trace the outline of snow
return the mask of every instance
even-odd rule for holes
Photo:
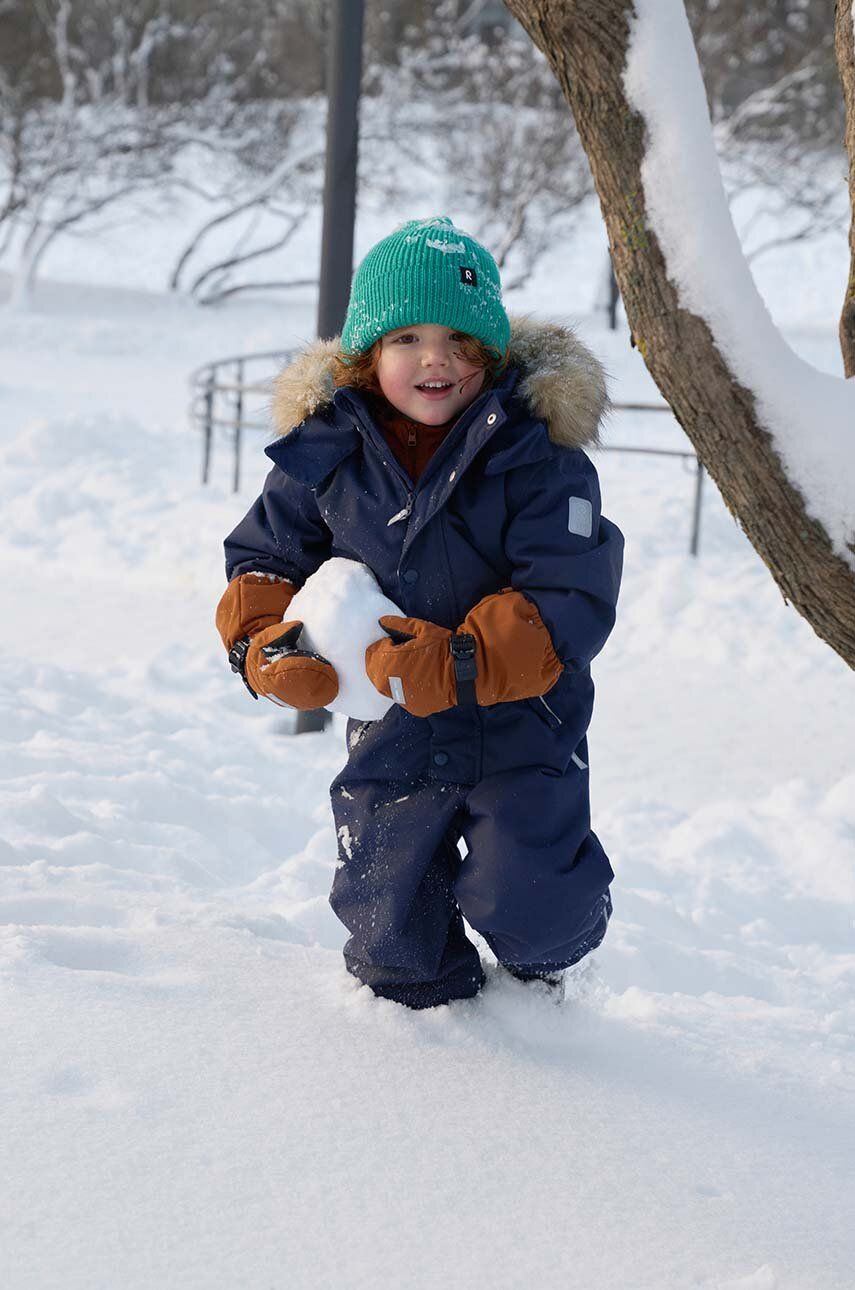
[[[795,354],[774,325],[742,254],[720,177],[698,61],[682,0],[639,0],[634,10],[624,83],[629,103],[643,116],[648,134],[642,171],[646,222],[659,241],[682,306],[707,321],[713,337],[738,382],[754,394],[760,424],[770,432],[789,479],[802,494],[808,514],[823,525],[837,554],[855,570],[855,383],[818,371]],[[846,266],[840,265],[840,282],[831,298],[842,304]]]
[[[368,646],[386,635],[378,622],[381,615],[400,615],[401,610],[382,593],[370,569],[354,561],[337,557],[326,562],[309,578],[290,603],[286,615],[289,621],[299,619],[305,623],[300,645],[316,652],[334,664],[339,680],[339,693],[327,708],[360,720],[368,721],[382,718],[394,701],[376,691],[365,671],[365,652]]]
[[[348,825],[342,825],[338,831],[338,836],[345,853],[348,859],[352,859],[352,839],[350,829]]]
[[[443,253],[447,253],[464,254],[466,250],[465,244],[461,242],[451,242],[434,239],[426,239],[426,245]]]
[[[214,355],[286,347],[312,335],[316,304],[310,293],[204,312],[148,291],[77,285],[59,243],[31,312],[0,316],[0,346],[9,357],[0,378],[0,571],[0,1020],[7,1043],[0,1117],[0,1282],[6,1290],[280,1287],[438,1290],[451,1284],[560,1290],[573,1283],[637,1290],[850,1290],[855,1249],[850,1203],[855,1077],[855,778],[851,759],[855,704],[851,673],[783,600],[710,484],[705,487],[700,559],[687,555],[695,478],[672,460],[598,453],[604,507],[628,535],[618,626],[594,668],[597,694],[590,746],[594,824],[616,867],[614,919],[603,947],[577,971],[562,1009],[493,970],[477,1000],[417,1014],[376,999],[343,970],[345,933],[326,903],[338,856],[327,786],[346,760],[344,715],[323,732],[287,738],[294,717],[250,698],[228,668],[212,619],[224,583],[222,541],[253,501],[266,473],[262,434],[248,440],[242,492],[231,495],[228,455],[217,445],[211,486],[199,486],[200,443],[186,425],[187,373]],[[602,231],[594,206],[574,245],[557,250],[513,307],[554,316],[571,300],[583,337],[604,357],[616,400],[658,399],[625,330],[611,335],[586,311],[602,271]],[[763,258],[764,291],[797,351],[830,373],[839,369],[833,301],[836,269],[829,241],[814,260],[796,258],[812,288],[802,317],[790,252]],[[681,448],[686,442],[668,416],[614,416],[605,440]],[[106,274],[105,243],[74,243],[78,272]],[[393,222],[387,208],[358,225],[362,250]]]

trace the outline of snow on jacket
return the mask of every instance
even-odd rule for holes
[[[566,325],[514,317],[508,367],[499,384],[482,392],[463,412],[415,485],[389,448],[359,390],[333,387],[331,371],[338,340],[312,343],[276,380],[273,417],[281,436],[265,449],[273,464],[260,496],[225,542],[227,578],[254,570],[274,572],[299,586],[331,555],[361,561],[372,570],[383,592],[407,614],[455,629],[478,600],[511,585],[535,602],[565,669],[546,697],[480,707],[461,705],[427,718],[415,717],[396,704],[380,722],[348,722],[348,748],[366,760],[367,774],[422,775],[451,782],[474,783],[487,774],[533,764],[557,775],[587,763],[586,733],[594,695],[589,666],[613,628],[622,568],[623,535],[601,512],[598,476],[584,448],[594,446],[607,402],[602,366]]]

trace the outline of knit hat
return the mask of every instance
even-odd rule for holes
[[[495,260],[479,242],[455,226],[448,216],[406,222],[369,250],[354,274],[349,303],[340,341],[344,353],[364,353],[383,334],[406,325],[437,324],[463,331],[504,353],[510,340],[510,324],[502,303],[500,275]]]

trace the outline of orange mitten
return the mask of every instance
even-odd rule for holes
[[[251,572],[240,575],[229,583],[218,605],[216,613],[216,625],[227,652],[240,639],[253,636],[267,626],[281,623],[288,606],[297,589],[289,582],[271,575]]]
[[[339,687],[337,674],[332,664],[321,656],[300,646],[300,638],[303,628],[303,622],[295,620],[287,623],[278,622],[265,628],[252,637],[245,659],[245,679],[255,692],[282,704],[302,710],[322,709],[336,697]]]
[[[564,669],[536,606],[520,592],[508,588],[483,598],[467,615],[456,634],[425,620],[388,615],[377,620],[388,636],[370,645],[365,654],[366,672],[379,692],[394,699],[414,715],[425,717],[463,702],[463,680],[459,693],[451,647],[452,637],[468,636],[470,653],[474,642],[475,698],[480,706],[544,695],[553,686]],[[467,677],[466,664],[461,669],[461,677]]]
[[[565,669],[555,651],[551,637],[536,606],[519,591],[505,587],[501,592],[486,596],[468,613],[458,631],[474,636],[477,671],[475,685],[477,700],[480,706],[545,695]]]
[[[388,615],[377,620],[388,636],[369,645],[365,653],[366,672],[377,690],[382,694],[394,699],[413,715],[424,717],[451,707],[457,702],[456,685],[450,648],[451,632],[426,620]]]

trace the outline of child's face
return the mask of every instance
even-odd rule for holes
[[[376,371],[378,381],[385,398],[401,413],[425,424],[440,425],[456,416],[471,403],[483,386],[486,369],[466,361],[460,354],[460,342],[466,334],[439,325],[421,324],[397,329],[383,335]],[[425,382],[443,382],[442,390],[422,388]]]

